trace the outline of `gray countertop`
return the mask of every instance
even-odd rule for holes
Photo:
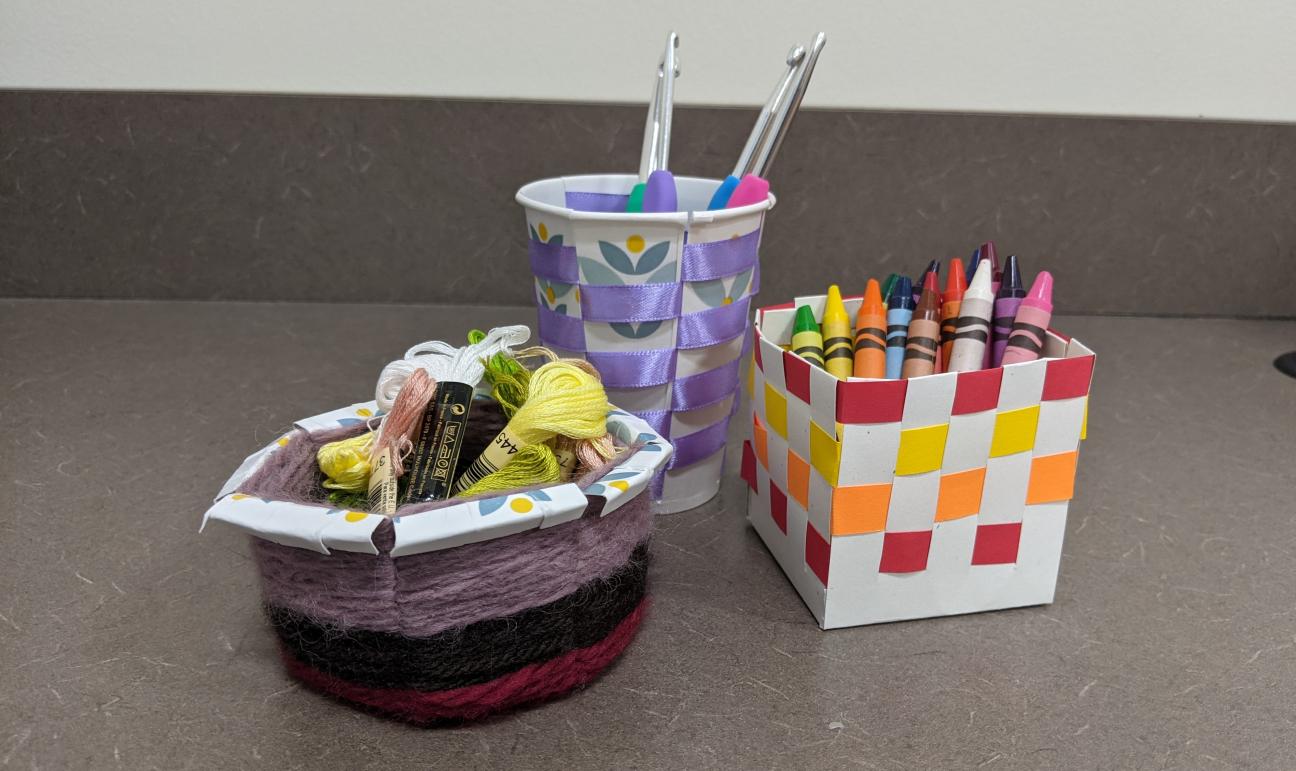
[[[303,416],[368,397],[381,364],[427,337],[459,340],[469,327],[533,321],[531,309],[409,306],[0,300],[0,461],[0,534],[0,768],[381,768],[407,766],[547,768],[1119,768],[1290,767],[1296,747],[1296,619],[1293,615],[1296,382],[1272,370],[1272,357],[1296,346],[1295,322],[1073,317],[1055,323],[1098,351],[1088,442],[1083,446],[1055,604],[1013,611],[822,632],[744,519],[745,495],[733,452],[720,496],[697,510],[658,519],[651,579],[655,608],[627,655],[588,690],[561,701],[467,728],[422,730],[371,717],[297,687],[282,674],[270,630],[262,616],[246,538],[226,528],[195,532],[209,500],[242,458]]]

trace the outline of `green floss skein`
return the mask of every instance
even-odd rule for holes
[[[485,371],[484,378],[492,386],[491,395],[500,404],[505,417],[511,419],[527,398],[531,373],[514,358],[501,353],[484,360]],[[476,344],[485,338],[485,332],[475,329],[468,333],[469,344]]]
[[[559,480],[561,471],[558,461],[552,449],[547,444],[532,444],[518,451],[502,469],[489,474],[459,493],[455,497],[474,496],[489,493],[514,491],[521,488],[552,483]]]

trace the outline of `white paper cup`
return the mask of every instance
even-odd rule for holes
[[[665,513],[695,508],[715,495],[720,484],[728,423],[737,405],[743,352],[750,347],[752,299],[759,286],[758,246],[765,213],[775,204],[775,198],[739,208],[713,211],[704,210],[719,181],[688,177],[676,178],[680,212],[625,214],[626,198],[638,180],[634,175],[589,175],[546,179],[524,185],[515,197],[525,210],[542,343],[562,353],[587,358],[601,371],[612,403],[645,419],[676,446],[676,457],[652,488],[654,512]]]

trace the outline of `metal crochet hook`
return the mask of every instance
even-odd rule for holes
[[[714,193],[708,205],[708,210],[717,210],[725,208],[731,196],[740,183],[743,176],[753,172],[758,148],[763,144],[771,129],[774,112],[784,100],[792,85],[799,66],[805,56],[805,48],[797,44],[788,53],[786,59],[787,70],[780,79],[770,97],[761,110],[732,173],[724,179]]]
[[[632,190],[627,206],[627,212],[675,211],[676,197],[674,179],[667,170],[670,146],[674,93],[674,80],[680,73],[677,51],[679,44],[679,36],[672,31],[668,36],[665,51],[659,63],[653,94],[646,121],[639,171],[640,182]]]
[[[803,61],[798,68],[793,87],[785,96],[776,110],[771,126],[762,140],[753,162],[752,171],[744,177],[730,198],[726,208],[732,208],[748,205],[766,200],[769,192],[768,171],[800,106],[821,51],[826,43],[826,33],[820,32],[816,37]]]

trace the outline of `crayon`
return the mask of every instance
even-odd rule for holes
[[[1007,259],[1003,275],[1003,280],[996,295],[992,328],[992,350],[990,366],[997,367],[1001,364],[1005,347],[1019,306],[1026,295],[1026,289],[1022,281],[1017,255],[1010,255]]]
[[[939,278],[939,272],[940,264],[939,260],[932,260],[920,275],[913,286],[913,298],[916,306],[920,300],[921,294],[926,282],[926,278],[929,273],[935,272]]]
[[[899,279],[899,275],[895,273],[890,273],[883,283],[881,289],[883,303],[887,303],[894,289],[895,283]]]
[[[851,322],[842,299],[839,287],[834,284],[829,287],[824,310],[822,326],[823,334],[823,351],[824,365],[829,373],[842,380],[851,378],[853,367],[853,352]]]
[[[1048,271],[1041,271],[1037,276],[1026,297],[1021,301],[1003,354],[1002,365],[1036,360],[1041,356],[1053,308],[1052,301],[1053,278]]]
[[[887,322],[886,375],[887,379],[897,379],[901,377],[907,336],[908,327],[913,315],[914,308],[910,278],[899,276],[888,301]]]
[[[941,325],[940,321],[941,303],[936,271],[927,272],[921,295],[907,332],[906,345],[903,363],[902,376],[907,379],[933,374],[939,349]]]
[[[824,369],[824,361],[823,340],[819,325],[815,321],[813,312],[809,306],[803,305],[797,309],[791,343],[791,352],[819,367]]]
[[[974,278],[976,269],[979,262],[980,254],[980,247],[976,247],[971,255],[967,264],[966,278],[969,283]]]
[[[870,378],[886,378],[886,307],[883,303],[880,287],[877,279],[870,279],[867,284],[862,304],[857,314],[854,349],[854,364],[853,373],[855,377]]]
[[[941,340],[940,371],[948,370],[961,302],[967,287],[967,283],[962,262],[958,257],[950,260],[950,269],[942,299],[941,320]]]
[[[989,267],[988,262],[983,260],[964,295],[960,308],[960,315],[956,325],[955,338],[947,371],[956,372],[982,370],[985,349],[989,341],[989,328],[994,298],[990,288],[993,271]]]
[[[997,251],[993,241],[987,241],[980,246],[979,252],[983,261],[987,262],[992,274],[990,292],[996,297],[1001,285],[1002,274],[997,257]],[[988,341],[983,353],[983,361],[982,368],[986,369],[992,367],[992,348],[991,341]]]

